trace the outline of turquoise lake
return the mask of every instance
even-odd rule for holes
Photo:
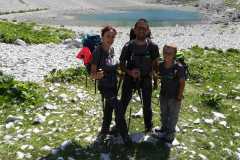
[[[157,10],[137,10],[123,11],[119,13],[110,13],[90,14],[91,15],[84,14],[80,14],[76,15],[72,14],[71,15],[80,21],[80,23],[88,25],[99,25],[110,24],[120,26],[132,26],[137,19],[141,18],[145,18],[149,21],[152,26],[169,26],[178,24],[180,25],[197,23],[201,23],[202,17],[202,16],[199,12],[195,11],[169,10],[171,9],[159,9]]]

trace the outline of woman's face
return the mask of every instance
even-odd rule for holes
[[[102,38],[102,40],[104,44],[105,45],[109,47],[113,44],[116,34],[115,32],[110,30],[110,31],[105,32]]]

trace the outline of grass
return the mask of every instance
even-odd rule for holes
[[[0,15],[14,14],[19,13],[35,12],[40,11],[48,10],[48,8],[38,8],[34,9],[22,10],[15,11],[12,11],[0,12]]]
[[[148,160],[163,159],[177,159],[181,160],[192,159],[200,159],[201,154],[205,156],[210,160],[223,159],[227,159],[232,160],[236,159],[235,153],[240,145],[240,139],[233,135],[240,132],[239,121],[240,108],[239,101],[235,98],[240,95],[240,80],[239,76],[240,66],[239,62],[240,54],[239,50],[229,49],[226,53],[220,50],[208,48],[204,49],[194,46],[193,48],[184,51],[186,60],[189,65],[191,76],[186,86],[184,99],[178,124],[180,130],[177,134],[177,139],[182,145],[174,147],[171,151],[165,149],[160,141],[155,145],[143,143],[134,145],[130,150],[120,145],[114,145],[111,154],[113,159],[144,159]],[[98,132],[101,125],[102,117],[102,112],[101,99],[99,94],[94,94],[94,82],[90,81],[87,87],[85,85],[85,71],[81,68],[71,68],[64,71],[53,71],[45,77],[45,81],[40,84],[40,88],[36,88],[37,92],[41,87],[45,89],[44,96],[44,103],[55,104],[58,110],[50,111],[43,108],[43,102],[38,105],[27,105],[25,110],[19,110],[19,104],[11,104],[14,106],[10,110],[2,108],[7,102],[1,105],[1,120],[0,138],[1,142],[0,149],[0,159],[5,159],[12,160],[16,159],[17,151],[31,154],[31,159],[36,159],[42,157],[47,157],[54,160],[62,156],[65,160],[69,157],[82,160],[92,160],[99,159],[100,153],[91,147],[92,142],[88,140],[95,137]],[[227,127],[222,126],[218,121],[214,121],[212,125],[202,122],[199,124],[192,123],[197,119],[203,120],[212,118],[212,111],[223,113],[226,117]],[[153,91],[153,118],[154,126],[159,126],[160,122],[158,100],[159,90]],[[14,127],[6,129],[5,124],[6,117],[11,114],[14,115],[21,115],[25,118],[20,123],[16,123]],[[130,130],[131,133],[142,132],[144,129],[143,118],[132,119]],[[72,143],[63,150],[54,155],[48,151],[41,150],[43,146],[47,145],[53,148],[59,148],[64,141],[71,140]],[[46,116],[46,121],[38,125],[33,125],[32,122],[37,112]],[[138,102],[131,101],[131,105],[133,112],[137,112],[142,105]],[[14,138],[7,143],[3,139],[6,135],[10,135]],[[27,144],[33,145],[34,149],[20,149]],[[191,131],[196,128],[204,130],[203,134]],[[193,110],[193,105],[198,110],[198,112]],[[216,94],[220,99],[214,99]],[[25,138],[16,138],[21,135]],[[79,94],[86,97],[79,97]],[[39,133],[35,132],[38,128]],[[126,117],[128,117],[128,111]]]
[[[49,43],[59,43],[68,38],[73,38],[75,35],[73,31],[62,28],[56,28],[45,26],[38,26],[34,23],[14,23],[10,22],[0,21],[0,41],[6,43],[14,43],[17,39],[21,39],[27,43],[30,44],[39,44],[44,43],[42,44]]]

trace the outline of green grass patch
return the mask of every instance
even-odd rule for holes
[[[75,35],[73,31],[67,29],[61,28],[56,28],[45,26],[39,26],[34,23],[14,23],[10,22],[0,21],[0,41],[6,43],[14,43],[16,39],[21,39],[27,43],[30,44],[39,44],[44,43],[42,44],[49,43],[59,43],[63,40],[69,38],[73,38]]]

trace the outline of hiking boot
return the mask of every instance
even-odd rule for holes
[[[159,130],[155,130],[154,134],[152,135],[155,136],[157,138],[161,139],[165,138],[166,134],[166,132],[161,129]]]
[[[109,134],[115,136],[113,137],[117,137],[119,132],[118,129],[116,125],[112,126],[114,127],[111,127]]]
[[[133,143],[129,135],[127,134],[123,136],[122,137],[124,143],[127,147],[131,147]]]
[[[99,133],[97,136],[96,141],[99,143],[103,143],[106,138],[107,134],[105,133]]]
[[[147,135],[150,134],[148,135],[152,134],[152,128],[146,128],[144,132],[146,136]]]

